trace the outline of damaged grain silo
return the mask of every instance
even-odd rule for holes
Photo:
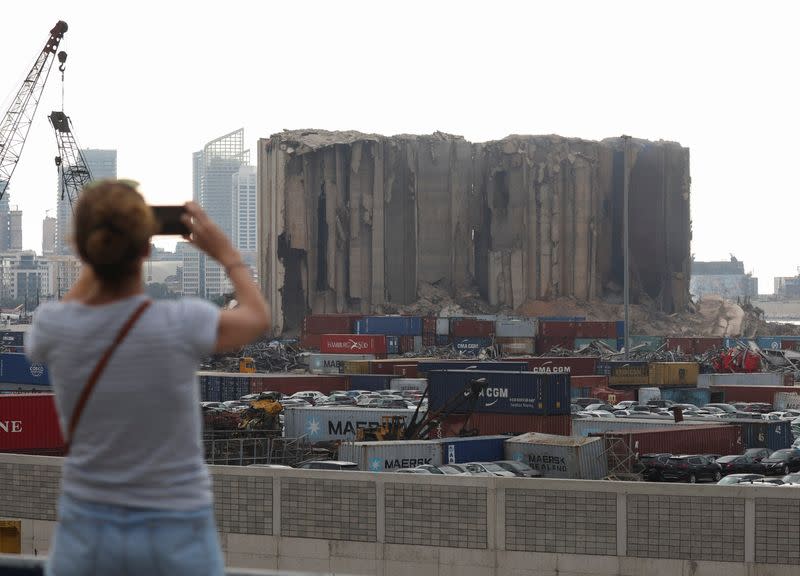
[[[548,300],[561,297],[592,300],[618,293],[623,285],[623,186],[625,165],[622,139],[591,141],[553,136],[514,136],[478,145],[448,134],[384,136],[353,132],[287,131],[259,141],[259,207],[263,233],[258,246],[261,284],[272,305],[276,332],[296,330],[307,313],[368,312],[388,304],[401,305],[414,302],[421,284],[434,284],[453,292],[474,285],[493,307],[516,308],[529,300]],[[664,312],[682,310],[688,301],[691,227],[689,212],[689,151],[677,143],[632,140],[630,144],[630,228],[632,300],[651,300]]]

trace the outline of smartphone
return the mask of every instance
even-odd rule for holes
[[[186,213],[185,206],[181,205],[175,206],[151,206],[157,223],[157,230],[155,235],[176,235],[185,236],[190,233],[189,229],[181,220],[181,216]]]

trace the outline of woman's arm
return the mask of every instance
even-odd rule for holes
[[[237,309],[221,311],[215,352],[234,350],[258,338],[268,331],[271,325],[271,317],[269,307],[262,295],[250,276],[249,269],[243,261],[240,254],[221,230],[196,203],[192,202],[186,204],[187,214],[182,219],[191,232],[189,239],[195,246],[220,263],[225,269],[233,285],[238,305]]]

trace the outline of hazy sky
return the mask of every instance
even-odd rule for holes
[[[623,134],[676,141],[691,148],[693,251],[698,259],[728,259],[731,252],[760,278],[760,292],[772,292],[773,275],[795,275],[800,258],[795,255],[799,201],[792,175],[797,158],[800,35],[796,31],[800,6],[795,2],[572,2],[563,0],[516,2],[316,1],[290,2],[111,2],[4,2],[0,38],[0,113],[4,113],[56,21],[63,18],[70,26],[60,49],[67,50],[66,107],[81,147],[118,149],[118,175],[139,180],[149,202],[176,203],[191,199],[191,154],[209,140],[243,126],[255,164],[255,141],[285,128],[353,129],[387,134],[449,132],[477,141],[501,138],[510,133],[563,135],[596,139]],[[61,107],[60,78],[55,66],[11,187],[11,202],[24,210],[24,247],[41,251],[41,222],[48,208],[54,211],[56,194],[55,141],[46,115]]]

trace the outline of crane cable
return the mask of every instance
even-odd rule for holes
[[[61,91],[62,101],[61,112],[64,113],[65,91],[65,66],[67,58],[67,53],[62,50],[57,55],[60,64],[59,66],[59,70],[61,73]]]

